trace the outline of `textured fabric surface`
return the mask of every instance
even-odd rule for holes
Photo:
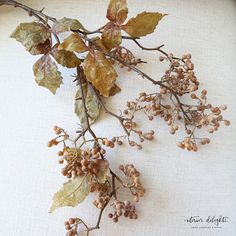
[[[229,109],[225,114],[232,122],[232,127],[222,129],[212,137],[211,145],[203,147],[196,153],[188,153],[176,147],[176,142],[181,139],[182,131],[173,137],[168,134],[168,127],[161,121],[144,124],[146,129],[153,128],[157,130],[157,137],[155,141],[144,146],[144,150],[140,151],[128,148],[118,148],[109,152],[109,158],[114,167],[121,163],[134,163],[141,172],[147,193],[138,205],[139,217],[137,221],[120,220],[119,224],[113,224],[107,217],[107,209],[101,223],[101,229],[90,233],[97,236],[133,236],[236,236],[236,190],[235,186],[236,166],[235,153],[236,149],[235,132],[236,96],[235,67],[236,37],[236,2],[232,0],[167,0],[133,0],[129,0],[129,17],[134,16],[143,10],[158,11],[169,14],[160,24],[157,31],[141,42],[150,47],[165,43],[165,49],[177,55],[187,52],[192,53],[197,75],[203,87],[208,89],[210,102],[218,104],[228,104]],[[73,70],[63,70],[64,84],[55,96],[42,87],[38,87],[34,81],[31,67],[38,57],[29,55],[18,42],[8,37],[18,23],[31,20],[22,10],[5,7],[0,7],[0,153],[0,236],[64,236],[63,221],[71,216],[79,216],[91,225],[95,223],[98,212],[91,204],[92,197],[87,198],[85,203],[73,209],[67,208],[58,209],[53,215],[48,213],[53,193],[58,190],[64,180],[60,175],[56,155],[57,149],[47,149],[46,144],[53,134],[51,127],[55,124],[63,126],[72,136],[79,120],[73,113],[73,100],[76,90],[72,83]],[[45,7],[48,14],[59,18],[64,16],[77,17],[91,30],[105,23],[107,0],[70,0],[66,1],[42,0],[25,1],[20,1],[38,9]],[[124,90],[107,104],[111,107],[123,108],[128,98],[133,100],[141,90],[154,91],[152,85],[135,74],[119,70],[121,74],[117,82]],[[157,60],[159,55],[153,52],[144,52],[131,43],[127,43],[136,55],[150,64],[139,67],[158,80],[165,69]],[[117,122],[104,114],[94,128],[100,136],[119,134],[123,131]],[[228,222],[219,224],[219,228],[213,228],[214,224],[205,222],[193,224],[184,221],[192,216],[200,216],[204,221],[209,217],[228,217]]]

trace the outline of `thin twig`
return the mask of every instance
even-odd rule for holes
[[[159,85],[161,87],[165,88],[171,93],[172,93],[178,103],[179,106],[185,117],[188,121],[191,121],[188,115],[185,111],[182,106],[182,104],[177,94],[171,88],[164,84],[163,83],[162,81],[157,81],[153,79],[148,75],[134,66],[112,55],[108,52],[104,52],[100,47],[96,45],[96,43],[85,35],[84,34],[80,34],[81,37],[85,40],[89,42],[95,46],[97,50],[101,51],[102,52],[108,57],[109,57],[114,60],[129,68],[133,71],[140,75],[141,75],[141,77],[146,79],[151,82],[155,85]]]

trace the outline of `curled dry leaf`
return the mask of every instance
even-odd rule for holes
[[[63,49],[68,51],[82,53],[88,51],[88,49],[86,45],[79,35],[75,33],[73,33],[62,42],[58,47],[59,50]]]
[[[35,79],[38,85],[41,86],[48,88],[53,94],[55,94],[57,89],[59,88],[62,83],[62,79],[61,74],[58,70],[57,66],[52,60],[50,57],[50,55],[43,55],[33,66],[33,70],[35,77]]]
[[[121,31],[120,27],[111,22],[107,24],[107,25],[104,29],[102,35],[102,40],[107,49],[110,50],[116,46],[120,45],[122,41],[121,32]]]
[[[114,85],[116,80],[117,74],[112,65],[110,61],[106,59],[105,55],[102,52],[98,51],[94,51],[94,53],[89,53],[86,58],[83,64],[84,72],[88,81],[92,83],[95,88],[99,91],[101,95],[105,97],[109,97],[110,93],[110,91]]]
[[[100,107],[98,99],[94,93],[89,89],[87,84],[83,84],[83,88],[87,112],[89,119],[90,124],[94,123],[98,117],[100,112]],[[75,112],[79,118],[81,123],[83,127],[87,127],[86,118],[86,113],[85,113],[83,104],[81,90],[79,89],[76,94],[75,108]]]
[[[153,32],[154,32],[155,29],[159,22],[166,14],[162,14],[157,12],[142,12],[135,17],[130,19],[126,24],[122,26],[122,29],[127,32],[130,36],[135,37],[139,37],[144,36]]]
[[[51,30],[53,33],[57,34],[68,31],[75,30],[81,30],[86,31],[82,24],[81,24],[79,20],[75,19],[67,18],[65,17],[61,19],[53,24]]]
[[[54,50],[53,50],[52,54],[56,61],[61,65],[68,68],[73,68],[79,66],[81,62],[77,56],[76,56],[74,52],[67,51],[65,50],[60,50],[56,49]]]
[[[46,50],[47,53],[51,47],[51,43],[49,39],[51,34],[48,30],[43,24],[35,22],[30,22],[26,23],[23,23],[19,24],[15,30],[9,37],[14,38],[18,41],[22,43],[22,44],[26,49],[28,51],[33,55],[43,54]]]
[[[49,212],[51,213],[57,209],[57,208],[62,207],[69,206],[74,207],[76,206],[84,200],[89,193],[89,184],[88,184],[91,179],[91,174],[87,174],[85,175],[79,178],[79,176],[74,178],[63,184],[63,186],[58,192],[54,194],[53,201],[53,203],[51,207]]]
[[[126,0],[111,0],[108,7],[107,12],[107,13],[106,17],[111,21],[116,22],[120,24],[121,24],[125,21],[127,17],[128,11]]]

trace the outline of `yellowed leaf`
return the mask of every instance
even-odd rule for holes
[[[159,22],[166,14],[162,14],[157,12],[142,12],[135,17],[130,19],[126,24],[122,26],[122,29],[127,32],[130,36],[135,37],[139,37],[144,36],[153,32],[154,32],[155,29]]]
[[[98,49],[100,49],[105,52],[108,52],[109,51],[104,44],[103,40],[99,37],[94,37],[93,39],[92,37],[93,44],[94,44],[100,48]]]
[[[125,21],[127,17],[128,11],[126,0],[111,0],[108,7],[107,12],[107,18],[111,21],[116,22],[120,24],[121,24]]]
[[[74,52],[70,52],[70,51],[54,49],[52,53],[53,56],[58,63],[63,66],[69,68],[73,68],[79,66],[81,62],[77,56],[76,56]]]
[[[120,45],[122,41],[121,32],[121,31],[120,27],[116,26],[115,24],[111,22],[104,28],[102,35],[102,40],[104,43],[107,49],[110,50],[116,46]]]
[[[88,184],[91,179],[91,174],[85,174],[87,175],[81,177],[79,176],[76,177],[63,184],[63,186],[58,192],[54,194],[53,201],[53,203],[51,207],[49,212],[51,213],[57,209],[57,208],[62,207],[68,206],[75,207],[85,199],[89,193],[89,184]]]
[[[59,50],[63,50],[62,49],[69,51],[74,51],[80,53],[82,53],[88,51],[88,49],[86,45],[79,35],[75,33],[73,33],[62,42],[58,47]]]
[[[88,54],[83,64],[84,72],[88,81],[92,83],[95,88],[99,91],[102,96],[107,97],[109,96],[111,88],[113,87],[116,80],[117,74],[112,65],[110,61],[106,59],[105,55],[101,52],[96,50],[93,54],[91,53]]]

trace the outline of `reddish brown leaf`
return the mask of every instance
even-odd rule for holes
[[[32,55],[34,55],[47,54],[51,49],[51,43],[49,39],[48,39],[43,43],[41,43],[37,45],[32,47],[29,51]]]
[[[121,89],[118,85],[114,84],[115,85],[111,88],[110,92],[110,96],[114,96],[115,95],[121,91]]]
[[[128,11],[126,0],[111,0],[108,7],[107,12],[107,18],[111,21],[116,22],[120,24],[121,24],[125,21],[127,17]]]

